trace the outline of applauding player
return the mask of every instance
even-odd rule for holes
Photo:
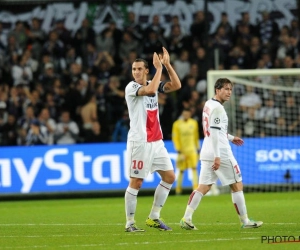
[[[128,187],[125,194],[125,205],[126,219],[125,232],[144,232],[144,230],[137,227],[134,219],[137,203],[137,195],[145,177],[146,178],[149,172],[156,172],[161,176],[161,180],[155,191],[153,205],[145,225],[165,231],[173,230],[160,218],[160,212],[166,201],[175,178],[173,167],[167,151],[164,145],[162,132],[159,120],[158,101],[158,92],[167,93],[181,89],[181,83],[170,63],[170,58],[167,50],[163,47],[163,55],[159,57],[156,52],[153,56],[153,64],[156,70],[155,74],[152,81],[147,81],[147,76],[149,72],[148,62],[143,59],[136,59],[132,65],[132,72],[134,80],[127,85],[125,91],[125,96],[128,108],[130,123],[130,128],[127,141],[127,160],[129,168],[129,175],[130,179]],[[163,66],[164,65],[169,75],[170,81],[164,82],[160,82]]]

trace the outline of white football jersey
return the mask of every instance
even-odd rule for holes
[[[163,92],[164,82],[160,82],[158,90],[155,95],[151,96],[138,96],[136,92],[143,86],[138,83],[132,80],[125,88],[125,97],[127,104],[129,114],[130,122],[130,128],[128,134],[128,141],[151,142],[163,139],[163,137],[159,119],[158,100],[158,92]],[[149,84],[150,81],[146,82]]]
[[[229,142],[227,133],[228,121],[228,117],[223,105],[218,101],[214,99],[209,99],[211,100],[206,101],[205,105],[203,109],[202,122],[204,133],[204,139],[200,154],[200,160],[205,160],[214,161],[214,153],[212,143],[212,139],[210,135],[212,129],[216,129],[219,130],[219,144],[220,156],[221,160],[225,160],[234,157]]]

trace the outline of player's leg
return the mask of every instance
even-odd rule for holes
[[[129,167],[128,172],[129,170],[130,181],[125,193],[125,207],[126,219],[125,232],[143,232],[144,230],[138,228],[135,224],[134,216],[136,211],[137,201],[137,196],[141,186],[144,178],[148,175],[149,171],[149,165],[145,164],[148,162],[147,154],[145,152],[146,143],[133,143],[129,142],[127,145],[127,152],[128,156],[127,159],[127,164]]]
[[[243,186],[242,182],[238,182],[230,185],[230,186],[232,193],[231,192],[232,197],[232,201],[233,203],[240,220],[242,228],[255,228],[260,227],[263,223],[262,221],[258,221],[250,220],[248,217],[245,199],[243,191]]]
[[[223,186],[225,185],[229,185],[231,189],[232,193],[232,201],[237,212],[243,228],[246,224],[245,228],[249,226],[250,227],[258,227],[262,225],[262,222],[252,223],[249,219],[248,217],[243,190],[242,178],[241,171],[235,159],[231,157],[231,159],[225,161],[221,161],[221,165],[220,168],[216,172]]]
[[[195,211],[199,205],[201,201],[203,196],[209,191],[211,186],[217,179],[217,177],[211,167],[213,164],[213,162],[207,161],[202,161],[201,163],[201,167],[199,179],[199,184],[197,189],[192,192],[189,198],[185,213],[183,217],[180,222],[180,224],[183,229],[192,230],[197,230],[197,228],[193,225],[192,221],[192,217]]]
[[[192,155],[187,156],[187,166],[191,168],[192,174],[192,182],[193,190],[197,189],[199,181],[198,178],[198,173],[197,169],[198,165],[198,154],[196,153],[194,154],[190,154]]]
[[[146,221],[146,225],[151,226],[149,227],[154,227],[160,230],[173,230],[169,227],[168,227],[160,217],[160,213],[166,201],[173,184],[175,180],[175,174],[173,168],[173,166],[163,142],[160,141],[156,143],[155,152],[155,156],[153,162],[152,169],[151,167],[151,172],[156,171],[161,176],[161,180],[156,189],[154,195],[154,199],[151,211],[147,220]]]
[[[185,156],[183,154],[179,154],[177,158],[176,164],[176,168],[179,170],[178,173],[176,184],[176,186],[175,190],[176,194],[181,194],[182,192],[182,183],[184,175],[184,173],[186,169],[186,165]]]
[[[130,178],[130,182],[129,185],[126,190],[125,195],[125,204],[126,222],[125,231],[128,232],[143,232],[144,230],[139,228],[135,225],[135,221],[134,217],[136,212],[137,202],[137,197],[138,193],[143,181],[143,179],[137,178]]]

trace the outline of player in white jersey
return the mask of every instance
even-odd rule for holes
[[[199,204],[203,196],[210,190],[211,186],[219,178],[223,186],[225,185],[229,185],[231,189],[232,201],[239,217],[242,228],[256,228],[261,226],[264,222],[250,220],[247,215],[247,211],[244,196],[241,171],[235,158],[233,155],[229,141],[236,145],[240,146],[243,145],[243,140],[240,138],[227,133],[228,119],[226,112],[223,106],[224,102],[229,100],[232,92],[233,85],[229,79],[225,78],[219,78],[215,84],[215,96],[206,102],[203,111],[202,122],[205,138],[200,152],[201,168],[198,188],[191,193],[184,216],[180,222],[181,228],[189,230],[198,230],[192,223],[192,216]]]
[[[137,227],[134,219],[137,203],[137,195],[145,177],[146,178],[149,172],[156,172],[161,176],[161,180],[155,191],[153,205],[149,215],[146,221],[146,225],[152,227],[165,231],[171,230],[160,217],[160,212],[167,198],[175,178],[174,170],[170,158],[162,140],[163,136],[159,121],[158,100],[158,92],[167,93],[178,90],[182,85],[176,73],[170,63],[170,58],[167,50],[163,47],[163,55],[158,56],[155,52],[153,56],[153,64],[156,69],[156,73],[151,81],[147,81],[147,76],[149,72],[148,62],[143,59],[136,59],[132,65],[132,72],[134,80],[127,85],[125,91],[125,96],[128,108],[130,123],[130,129],[128,133],[127,146],[127,166],[129,166],[129,174],[130,180],[125,195],[125,205],[126,219],[125,232],[144,232],[144,230]],[[170,79],[169,83],[160,81],[164,65],[168,73]]]

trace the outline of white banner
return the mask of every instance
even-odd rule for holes
[[[48,32],[52,27],[55,20],[60,19],[64,19],[66,28],[74,32],[79,28],[83,19],[87,16],[93,20],[93,26],[96,32],[102,31],[107,25],[108,18],[113,19],[121,29],[123,26],[124,15],[129,11],[136,12],[136,17],[143,27],[147,26],[151,21],[153,15],[159,15],[163,26],[168,27],[168,23],[166,19],[172,15],[178,15],[180,19],[181,24],[189,28],[193,20],[193,14],[199,10],[204,10],[204,0],[194,0],[189,3],[180,0],[173,3],[165,1],[152,1],[151,6],[139,1],[135,1],[132,5],[122,4],[107,4],[103,5],[99,4],[95,5],[87,2],[82,2],[78,7],[74,7],[73,3],[58,3],[48,4],[44,9],[39,6],[34,8],[29,12],[16,14],[8,12],[4,10],[0,11],[0,22],[7,23],[12,27],[17,20],[25,21],[29,22],[34,16],[42,20],[42,28]],[[210,32],[214,32],[221,19],[221,13],[225,11],[228,15],[230,23],[234,26],[241,17],[241,12],[250,12],[251,24],[256,24],[261,18],[261,12],[266,11],[270,12],[272,17],[278,23],[281,28],[284,25],[290,25],[291,20],[294,19],[297,11],[297,0],[258,0],[254,1],[244,0],[222,0],[208,3],[208,7],[209,15],[212,19]]]

